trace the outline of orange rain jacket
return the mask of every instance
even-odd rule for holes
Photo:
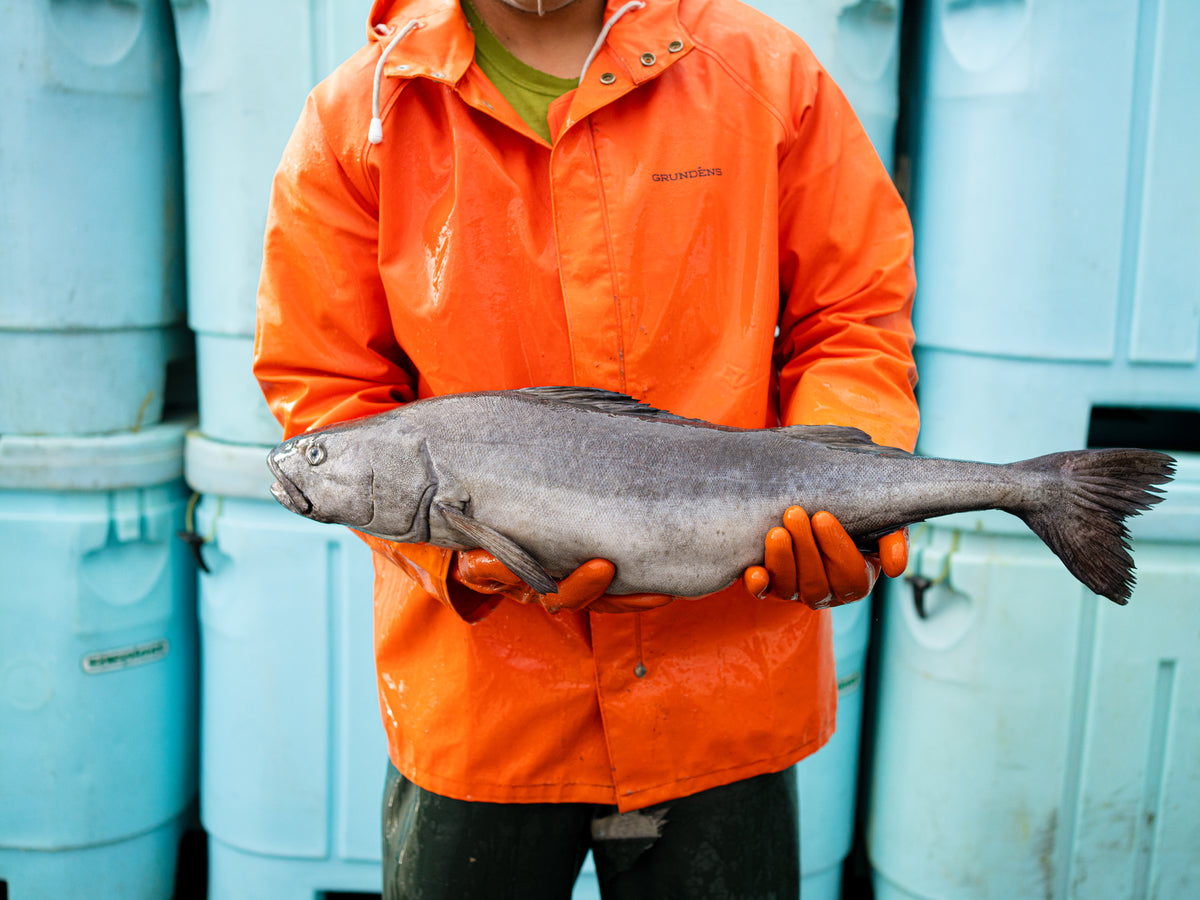
[[[396,0],[373,9],[369,43],[313,91],[280,165],[273,188],[260,293],[255,372],[288,436],[434,394],[572,383],[623,391],[678,414],[745,428],[804,422],[858,425],[880,442],[912,449],[917,431],[911,325],[911,228],[902,203],[845,99],[800,40],[752,9],[726,0],[652,0],[620,17],[582,83],[551,108],[552,146],[530,131],[473,62],[473,36],[455,0]],[[628,810],[788,766],[823,745],[834,729],[836,693],[829,613],[752,598],[741,586],[640,614],[549,613],[511,600],[456,611],[445,586],[451,551],[371,540],[375,553],[375,645],[381,705],[392,761],[406,777],[439,794],[483,802],[610,802]],[[413,19],[421,25],[398,41],[385,62],[380,97],[383,143],[368,142],[373,75],[382,47]]]

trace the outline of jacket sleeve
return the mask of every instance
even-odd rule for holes
[[[272,187],[258,295],[254,371],[271,411],[283,425],[285,437],[337,422],[381,412],[416,398],[416,378],[394,335],[377,262],[378,209],[360,163],[334,151],[326,138],[314,100],[311,96],[281,159]],[[473,594],[466,605],[453,603],[446,579],[453,551],[425,544],[399,544],[359,533],[374,552],[402,568],[432,594],[469,621],[487,613],[485,598]]]
[[[915,279],[912,264],[912,231],[906,209],[868,138],[840,90],[814,60],[804,80],[807,96],[795,109],[794,136],[780,157],[780,271],[782,303],[775,357],[780,379],[780,413],[783,424],[838,424],[860,427],[878,443],[913,450],[920,421],[913,389],[916,383],[911,316]]]

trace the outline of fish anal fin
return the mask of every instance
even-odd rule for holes
[[[881,538],[900,529],[923,523],[925,519],[916,519],[912,521],[884,528],[861,534],[855,534],[853,537],[856,548],[864,554],[879,552],[879,542]]]
[[[518,544],[496,530],[454,507],[436,501],[433,508],[470,543],[490,553],[514,574],[531,587],[544,594],[554,594],[558,592],[557,583],[533,557]]]

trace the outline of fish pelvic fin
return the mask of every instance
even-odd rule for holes
[[[496,530],[454,507],[436,501],[432,507],[444,517],[449,524],[464,537],[464,542],[485,550],[494,556],[515,575],[531,587],[543,594],[558,594],[558,584],[545,570],[537,560],[518,544]]]
[[[1164,452],[1130,449],[1103,449],[1057,453],[1014,464],[1014,468],[1059,476],[1061,490],[1040,491],[1044,501],[1033,508],[1015,512],[1044,541],[1074,575],[1093,592],[1121,605],[1128,603],[1135,581],[1126,520],[1163,500],[1162,487],[1174,476],[1175,460]]]

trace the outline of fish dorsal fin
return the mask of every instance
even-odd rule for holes
[[[517,393],[613,415],[621,415],[724,430],[724,427],[702,420],[686,418],[655,407],[622,393],[596,388],[573,386],[544,386],[518,389]]]
[[[779,433],[802,440],[823,445],[833,449],[850,452],[866,453],[891,457],[905,457],[910,455],[906,451],[874,443],[866,432],[854,427],[831,425],[795,425],[776,429]]]
[[[515,393],[605,413],[724,431],[744,431],[742,429],[684,417],[662,410],[622,393],[596,388],[576,386],[540,386],[518,389]],[[782,435],[844,451],[874,454],[889,457],[906,457],[912,455],[905,451],[874,443],[866,432],[854,427],[831,425],[797,425],[770,429]]]

